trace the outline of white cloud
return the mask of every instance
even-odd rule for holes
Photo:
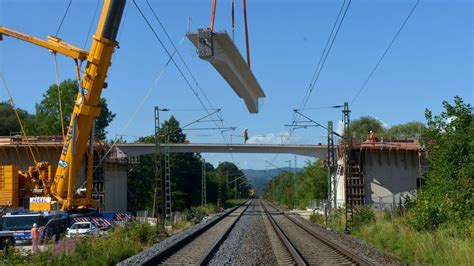
[[[383,121],[377,117],[374,118],[376,119],[380,122],[381,122],[383,128],[387,129],[391,127],[390,124],[387,123]]]
[[[300,135],[293,133],[290,137],[289,132],[280,132],[276,133],[271,133],[255,135],[250,135],[247,144],[271,144],[294,143],[301,139]]]

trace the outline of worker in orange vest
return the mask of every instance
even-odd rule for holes
[[[35,252],[38,250],[38,246],[39,238],[40,237],[38,227],[36,223],[34,223],[32,228],[31,229],[32,247],[32,251]]]
[[[375,145],[375,135],[371,129],[370,131],[370,136],[369,134],[370,143],[373,145]]]

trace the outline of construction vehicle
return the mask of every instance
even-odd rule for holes
[[[48,162],[37,162],[24,171],[19,170],[14,166],[7,167],[3,177],[11,187],[6,190],[0,192],[9,194],[13,205],[20,205],[21,200],[30,197],[30,210],[51,210],[56,203],[62,211],[75,211],[86,210],[97,205],[92,198],[93,151],[94,137],[93,127],[95,119],[101,113],[100,102],[101,91],[107,87],[106,78],[108,69],[111,64],[111,58],[117,44],[116,39],[126,0],[105,0],[95,35],[89,52],[70,44],[55,36],[48,36],[47,41],[40,39],[0,26],[0,41],[5,35],[49,49],[53,53],[62,54],[75,60],[77,78],[80,82],[80,87],[64,141],[59,162],[57,167],[53,166]],[[86,176],[86,184],[84,193],[75,193],[75,187],[79,171],[84,161],[85,154],[87,155]],[[87,61],[84,73],[81,79],[79,62]]]

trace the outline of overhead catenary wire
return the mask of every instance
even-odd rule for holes
[[[348,3],[344,0],[339,9],[338,13],[331,30],[322,53],[318,61],[318,63],[312,76],[310,82],[300,105],[298,109],[305,109],[308,102],[321,73],[326,61],[335,41],[341,27],[343,23],[350,6],[351,0]],[[291,125],[288,131],[288,136],[286,140],[287,142],[291,138],[294,132],[295,126],[300,117],[297,113],[293,112],[292,114]],[[273,159],[274,161],[280,154],[276,154]]]
[[[207,109],[197,108],[164,108],[161,110],[166,111],[204,111]],[[213,110],[213,111],[218,109],[210,109]],[[207,110],[209,110],[208,108]]]
[[[96,6],[92,17],[91,22],[89,25],[88,32],[85,39],[83,47],[85,49],[89,40],[92,29],[96,16],[100,3],[100,0],[97,0]]]
[[[351,100],[350,105],[352,105],[359,96],[366,86],[378,68],[390,49],[405,26],[417,7],[420,1],[421,0],[417,0],[406,17],[396,33],[375,65],[362,85],[357,92],[353,99]]]
[[[206,101],[212,109],[216,109],[200,85],[179,51],[176,47],[170,36],[155,11],[147,0],[146,2],[154,17],[157,21],[161,28],[164,32],[168,40],[175,49],[177,50],[178,56],[189,74],[194,83],[203,96]],[[209,114],[208,108],[205,105],[197,92],[190,83],[175,61],[173,60],[174,64],[185,81],[195,96],[198,100],[201,106],[206,109]],[[168,51],[166,47],[159,37],[156,32],[151,25],[144,14],[139,7],[135,0],[133,0],[134,4],[137,8],[147,24],[152,31],[159,42],[168,54]],[[222,127],[226,127],[223,122],[222,114],[220,112],[216,114],[221,122]],[[228,144],[229,142],[226,135],[221,130],[221,134],[224,140],[224,142]],[[235,159],[232,152],[230,155],[235,164]],[[217,123],[215,127],[219,127]]]
[[[321,56],[310,83],[309,86],[307,96],[303,101],[299,109],[303,109],[305,108],[316,85],[318,81],[323,68],[324,68],[327,59],[331,51],[340,29],[343,23],[352,1],[351,0],[345,6],[346,0],[344,0],[343,4],[342,4],[340,9],[336,20],[331,31],[331,33],[326,43],[326,45]],[[296,121],[299,117],[296,113]],[[342,17],[340,16],[342,12]]]
[[[346,0],[344,0],[340,8],[337,16],[333,26],[326,42],[325,47],[318,62],[317,66],[310,81],[308,88],[300,106],[299,109],[304,109],[308,102],[318,80],[334,43],[344,20],[351,3],[351,0],[346,4]],[[301,115],[293,112],[293,119],[292,124],[296,124]],[[289,132],[291,137],[294,130],[291,126]]]
[[[201,93],[206,101],[212,109],[216,109],[212,103],[209,99],[197,80],[179,51],[176,47],[170,36],[168,32],[159,18],[157,14],[153,8],[150,4],[148,0],[146,0],[146,2],[155,19],[156,19],[161,29],[162,29],[166,36],[168,40],[171,44],[175,50],[177,50],[177,53],[180,60],[183,64],[186,70],[189,74],[194,83]],[[198,94],[194,93],[197,98],[201,103],[201,101]],[[219,116],[220,120],[224,120],[223,119],[220,113],[216,114]],[[203,103],[200,105],[204,107],[203,108],[207,109]]]
[[[150,96],[152,92],[155,88],[157,84],[162,77],[165,71],[170,64],[173,56],[175,56],[177,50],[174,50],[170,57],[168,59],[164,66],[162,67],[153,84],[148,90],[142,99],[140,103],[125,125],[122,129],[119,135],[124,135],[125,132],[134,120],[136,116]],[[118,140],[119,139],[116,139],[102,157],[97,165],[94,167],[93,172],[95,172],[106,158],[116,144]],[[185,38],[183,37],[179,43],[178,45],[181,45]]]
[[[72,1],[73,0],[69,0],[69,2],[63,15],[59,25],[56,32],[55,36],[58,36],[64,21],[67,15],[71,5]]]
[[[327,106],[313,107],[301,109],[295,109],[300,111],[309,110],[317,110],[330,109],[334,109],[341,108],[344,106],[342,105],[335,105],[331,106]]]

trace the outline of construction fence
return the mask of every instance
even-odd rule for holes
[[[146,210],[144,211],[137,211],[136,220],[142,222],[146,222],[154,227],[157,223],[157,221],[161,221],[161,217],[160,219],[153,217],[153,212],[151,212]],[[185,213],[177,212],[172,212],[171,214],[171,218],[172,224],[176,224],[178,222],[184,221],[187,219],[187,215]]]
[[[414,191],[410,192],[403,192],[390,195],[382,196],[373,196],[371,201],[364,204],[366,206],[370,206],[374,209],[380,211],[388,211],[393,212],[399,210],[404,207],[407,200],[414,197],[416,193]],[[324,199],[325,200],[319,199],[314,199],[310,201],[308,208],[309,209],[322,213],[324,213],[328,206],[328,200]],[[336,200],[336,208],[345,208],[345,200]]]

